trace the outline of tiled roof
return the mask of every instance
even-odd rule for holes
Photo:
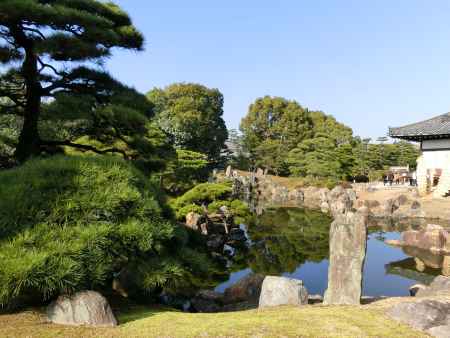
[[[389,136],[396,138],[400,138],[420,141],[418,140],[427,139],[440,138],[444,136],[450,136],[450,113],[447,113],[428,120],[396,128],[389,128]]]

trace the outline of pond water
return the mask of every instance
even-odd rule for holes
[[[253,272],[268,275],[280,275],[303,280],[310,294],[323,294],[327,286],[329,246],[329,227],[332,220],[327,216],[319,212],[295,208],[272,208],[266,210],[262,215],[258,216],[245,227],[249,238],[249,246],[248,250],[237,251],[235,256],[231,274],[229,279],[216,287],[216,291],[222,292],[243,277]],[[410,224],[380,224],[369,227],[366,259],[363,277],[363,295],[370,296],[405,296],[409,294],[409,287],[417,283],[429,284],[441,271],[444,257],[415,249],[405,249],[388,246],[383,242],[387,239],[399,239],[402,230],[418,227]]]

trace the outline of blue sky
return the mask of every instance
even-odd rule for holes
[[[379,0],[375,1],[363,0],[229,0],[225,1],[185,0],[145,1],[141,0],[115,0],[132,15],[135,24],[146,36],[146,51],[142,53],[118,52],[108,63],[108,67],[115,76],[143,92],[155,87],[162,87],[175,82],[195,82],[220,89],[225,98],[224,117],[229,128],[237,128],[240,120],[247,112],[248,105],[258,97],[266,95],[281,96],[296,100],[305,107],[321,110],[352,127],[357,135],[375,138],[386,134],[388,126],[395,126],[417,121],[450,111],[450,0]]]

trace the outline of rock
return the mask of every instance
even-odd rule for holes
[[[229,178],[232,177],[232,167],[230,166],[229,165],[226,169],[225,176]]]
[[[423,297],[436,296],[449,295],[450,297],[450,277],[442,276],[437,276],[429,286],[423,289],[418,290],[416,294],[417,297]]]
[[[208,220],[211,222],[222,222],[224,218],[224,215],[221,213],[210,213],[212,214],[208,214]]]
[[[420,196],[420,195],[417,189],[413,189],[411,192],[411,196],[414,198],[419,198]]]
[[[408,203],[408,197],[406,195],[402,194],[397,197],[396,202],[397,202],[396,205],[401,206],[402,206]]]
[[[442,271],[442,275],[449,277],[450,275],[450,255],[447,255],[443,257]],[[447,240],[447,243],[450,243],[450,240]]]
[[[245,242],[247,239],[245,233],[245,231],[239,228],[235,228],[231,229],[228,237],[230,241],[241,242]]]
[[[381,207],[384,214],[384,217],[388,217],[391,215],[397,210],[399,206],[396,204],[394,200],[390,199],[387,200],[383,202]]]
[[[227,304],[237,303],[246,301],[247,302],[257,303],[259,299],[262,285],[264,280],[264,276],[259,274],[253,274],[253,273],[246,276],[241,279],[236,283],[225,290],[224,295],[224,303]]]
[[[346,189],[346,191],[348,195],[353,202],[356,202],[357,200],[357,193],[352,189]]]
[[[411,205],[411,209],[414,210],[420,209],[421,207],[421,206],[420,202],[416,201],[413,201]]]
[[[330,230],[330,246],[328,280],[328,287],[325,293],[324,304],[345,304],[349,305],[360,304],[362,284],[362,273],[366,254],[367,234],[368,209],[363,207],[356,212],[346,210],[344,214],[340,213],[335,215],[335,219],[331,225]]]
[[[368,186],[366,190],[368,193],[372,193],[377,191],[378,189],[376,187],[372,186]]]
[[[328,202],[330,197],[329,194],[330,194],[330,190],[327,188],[320,188],[318,192],[320,200],[323,202]]]
[[[213,250],[216,250],[220,248],[224,245],[225,241],[223,236],[218,234],[214,234],[214,235],[209,236],[207,241],[206,243],[207,247]]]
[[[57,300],[53,302],[48,306],[47,311],[48,320],[53,323],[64,325],[74,325],[76,326],[83,325],[109,327],[117,326],[117,321],[106,298],[97,292],[93,291],[82,291],[70,296],[66,295],[59,296]]]
[[[186,223],[185,221],[186,227],[196,231],[199,229],[199,224],[200,224],[203,217],[202,216],[198,214],[193,212],[189,212],[186,216]]]
[[[409,289],[410,296],[416,296],[416,295],[419,290],[423,290],[427,288],[427,286],[423,284],[416,284],[412,286]]]
[[[402,242],[399,240],[385,240],[384,243],[391,246],[402,246]]]
[[[230,212],[227,206],[223,205],[225,206],[221,206],[219,209],[219,212],[224,215],[226,216],[230,215]]]
[[[289,190],[288,199],[291,201],[298,201],[300,202],[304,200],[304,194],[302,190],[298,189],[294,189],[290,191]]]
[[[315,304],[322,303],[323,301],[323,297],[320,295],[309,295],[308,298],[308,303],[311,304]]]
[[[419,302],[406,302],[395,305],[387,312],[388,316],[402,323],[407,324],[416,329],[421,330],[426,330],[444,325],[449,325],[450,317],[450,303],[432,300],[424,300]]]
[[[405,246],[410,246],[439,253],[445,253],[450,252],[450,234],[439,225],[435,225],[429,224],[426,229],[418,231],[413,230],[402,232],[402,244]]]
[[[324,213],[328,213],[330,210],[330,208],[328,202],[322,202],[320,206],[321,211]]]
[[[233,257],[235,253],[235,249],[232,246],[225,244],[223,248],[223,252],[226,256],[231,257]]]
[[[263,281],[259,303],[259,308],[271,307],[283,305],[295,305],[299,306],[308,304],[308,293],[302,281],[300,280],[283,277],[267,276]]]
[[[193,309],[198,312],[207,313],[212,313],[219,312],[221,309],[223,298],[222,294],[214,291],[208,290],[202,290],[197,293],[193,299],[191,299],[191,304]]]
[[[441,326],[432,327],[425,332],[429,333],[432,336],[438,338],[450,338],[450,325],[443,325]]]

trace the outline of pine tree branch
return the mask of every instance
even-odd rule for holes
[[[39,30],[27,27],[22,26],[22,29],[25,31],[31,32],[36,34],[41,37],[42,40],[46,40],[46,39],[45,35],[41,32]]]
[[[49,64],[44,63],[40,57],[38,57],[38,61],[41,66],[39,73],[41,73],[45,68],[49,68],[50,69],[57,75],[64,77],[66,74],[59,71],[56,68]]]
[[[125,151],[121,150],[117,148],[110,148],[102,150],[98,149],[97,148],[90,145],[86,145],[74,143],[68,140],[64,141],[49,141],[41,140],[40,143],[41,146],[66,146],[78,149],[84,152],[87,151],[91,151],[97,154],[101,154],[103,155],[109,153],[118,153],[122,155],[125,159],[128,159],[128,156]]]

